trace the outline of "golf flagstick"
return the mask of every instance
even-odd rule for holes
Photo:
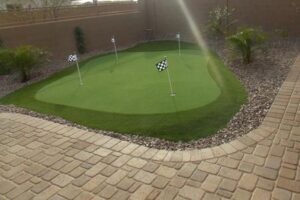
[[[83,83],[80,70],[78,61],[76,58],[76,64],[78,72],[80,83],[81,87],[83,84]]]
[[[173,97],[177,95],[174,93],[172,83],[170,74],[168,69],[169,67],[166,68],[166,69],[168,76],[169,83],[170,87],[171,95]],[[167,59],[166,55],[165,58],[166,59]]]
[[[117,50],[115,37],[113,36],[111,40],[112,44],[113,42],[115,54],[116,58],[116,63],[118,63],[118,55]]]
[[[83,83],[81,75],[78,61],[78,58],[75,52],[73,56],[72,53],[70,56],[69,54],[68,61],[71,62],[76,62],[77,69],[80,83],[80,85],[83,85]]]
[[[176,37],[178,40],[178,44],[179,56],[181,56],[181,35],[182,34],[178,33],[177,32]]]
[[[166,70],[167,72],[169,81],[171,93],[171,96],[176,96],[176,95],[173,90],[171,79],[170,74],[168,69]]]

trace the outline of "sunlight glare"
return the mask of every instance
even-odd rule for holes
[[[202,47],[203,49],[207,50],[205,42],[197,25],[194,19],[190,13],[188,9],[184,0],[177,0],[178,3],[188,23],[193,35],[194,36],[196,40],[198,45]]]
[[[208,48],[201,34],[201,32],[198,27],[196,22],[190,12],[185,2],[185,0],[177,0],[178,3],[180,8],[182,11],[186,20],[197,43],[203,50],[203,52],[205,56],[207,59],[207,64],[209,65],[211,70],[213,70],[216,75],[216,78],[223,77],[221,76],[219,71],[217,71],[216,63],[214,61],[214,59],[210,59],[210,56],[208,52]],[[220,80],[218,81],[222,83],[222,80]]]

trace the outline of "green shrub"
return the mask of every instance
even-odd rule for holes
[[[232,9],[230,10],[226,7],[222,8],[218,7],[211,11],[210,11],[209,15],[208,30],[213,34],[219,36],[224,36],[228,34],[229,29],[237,20],[232,19],[230,18],[235,10],[236,9]]]
[[[15,49],[14,50],[12,62],[13,68],[14,68],[20,72],[21,76],[21,81],[24,82],[28,81],[30,78],[31,71],[36,68],[40,67],[45,60],[47,55],[46,52],[45,52],[38,48],[31,46],[22,46]]]
[[[80,54],[84,54],[86,52],[85,39],[84,33],[82,29],[79,27],[75,27],[74,31],[74,35],[75,37],[77,50]]]
[[[233,51],[239,54],[242,58],[244,63],[247,64],[251,62],[252,61],[252,57],[254,50],[255,50],[263,44],[266,40],[266,34],[260,30],[256,30],[252,28],[244,28],[239,31],[233,35],[227,38],[228,41]]]
[[[5,75],[9,74],[12,70],[12,62],[14,54],[13,51],[6,49],[0,49],[0,75]]]

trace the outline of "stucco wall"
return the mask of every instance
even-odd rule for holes
[[[6,47],[15,47],[20,45],[31,44],[45,49],[51,53],[53,59],[61,59],[66,57],[70,53],[76,51],[75,41],[73,31],[76,26],[80,26],[83,30],[85,34],[86,46],[88,52],[95,51],[107,51],[113,48],[110,39],[113,35],[117,38],[119,48],[130,46],[144,40],[144,30],[145,18],[143,8],[138,11],[128,12],[121,14],[108,13],[104,15],[91,17],[85,17],[78,19],[70,19],[41,23],[20,25],[12,27],[4,27],[0,28],[0,36]]]
[[[153,39],[164,38],[174,35],[178,31],[182,32],[185,37],[191,37],[190,28],[180,8],[177,0],[141,0],[138,5],[138,10],[119,14],[110,13],[100,16],[94,16],[41,23],[13,26],[15,27],[4,27],[0,28],[0,37],[8,47],[13,47],[24,44],[32,44],[46,49],[51,52],[54,58],[60,59],[64,58],[71,52],[75,51],[75,43],[73,31],[76,26],[81,26],[86,35],[87,51],[106,51],[112,48],[110,41],[111,36],[115,35],[118,41],[119,47],[127,47],[144,40],[150,32]],[[278,28],[286,30],[293,36],[300,36],[300,2],[293,0],[229,0],[230,7],[235,8],[239,21],[240,25],[249,25],[260,26],[270,31]],[[189,14],[195,19],[196,25],[200,27],[202,31],[207,23],[209,11],[217,6],[225,5],[226,0],[184,0],[189,10]],[[293,5],[293,1],[299,4]]]
[[[291,36],[300,36],[300,1],[298,0],[229,0],[229,8],[235,8],[234,18],[238,19],[238,23],[235,25],[243,25],[241,26],[249,25],[257,27],[261,27],[267,31],[273,31],[276,29],[282,29],[288,31]],[[174,33],[178,31],[188,33],[190,29],[187,21],[177,0],[147,0],[148,8],[148,14],[151,18],[149,23],[151,24],[150,27],[153,27],[156,37],[163,37],[171,33]],[[192,16],[200,30],[204,31],[209,15],[209,11],[218,6],[226,6],[226,0],[183,0],[187,7],[191,16]]]

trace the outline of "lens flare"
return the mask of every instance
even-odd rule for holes
[[[197,43],[203,50],[203,52],[205,56],[207,59],[207,64],[210,69],[213,70],[217,78],[220,79],[221,75],[215,62],[214,63],[214,59],[210,59],[211,54],[210,56],[208,49],[208,48],[199,28],[198,28],[197,24],[187,6],[185,2],[185,0],[177,0],[177,2],[186,20]],[[221,82],[222,84],[222,80],[218,80]]]
[[[177,0],[178,4],[182,11],[189,26],[193,35],[196,40],[197,44],[202,47],[202,48],[206,50],[207,48],[206,44],[197,25],[197,24],[189,11],[189,10],[184,0]]]

